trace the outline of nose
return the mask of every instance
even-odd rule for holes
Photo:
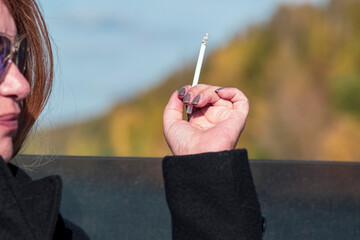
[[[29,95],[30,91],[30,87],[29,83],[25,78],[20,72],[16,65],[12,62],[8,70],[3,78],[0,82],[0,95],[6,97],[10,97],[17,101],[20,101],[24,99]]]

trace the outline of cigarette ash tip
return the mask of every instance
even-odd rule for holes
[[[202,42],[205,46],[206,45],[209,37],[209,35],[210,34],[206,33]]]

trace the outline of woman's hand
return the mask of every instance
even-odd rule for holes
[[[214,86],[200,84],[193,87],[188,85],[173,93],[164,111],[163,121],[164,125],[164,135],[169,146],[174,155],[182,155],[229,150],[234,148],[243,129],[245,124],[249,109],[248,99],[241,91],[235,88],[221,88]],[[188,115],[188,121],[183,120],[183,115],[184,105],[193,105],[192,115]]]

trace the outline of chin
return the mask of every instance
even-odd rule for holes
[[[2,159],[6,162],[10,162],[10,161],[12,158],[13,153],[11,150],[11,153],[9,153],[1,154]]]
[[[12,138],[8,139],[4,139],[0,140],[0,155],[2,159],[6,162],[8,162],[12,159],[13,155],[13,149]]]

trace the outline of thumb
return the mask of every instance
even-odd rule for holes
[[[175,123],[179,121],[183,120],[183,103],[178,97],[178,91],[175,91],[171,96],[168,103],[165,108],[164,111],[163,118],[164,132],[165,132]]]

